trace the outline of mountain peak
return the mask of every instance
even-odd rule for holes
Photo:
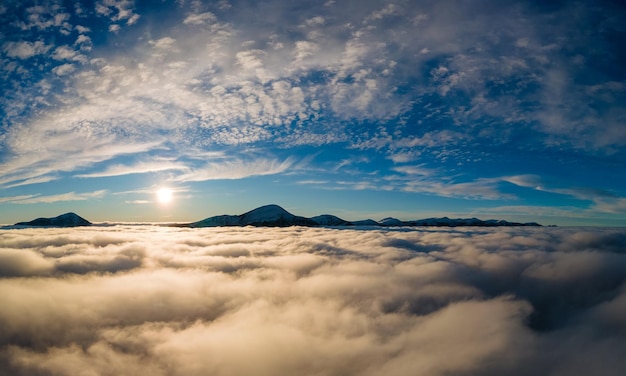
[[[296,225],[313,226],[317,225],[313,220],[306,218],[293,215],[279,205],[273,204],[268,204],[252,210],[239,216],[240,225],[267,226],[280,226],[278,227]]]
[[[334,215],[328,214],[323,214],[310,218],[318,224],[324,226],[341,226],[350,224],[351,223],[338,217]]]
[[[318,224],[311,219],[294,215],[290,213],[279,205],[273,204],[269,204],[257,208],[237,216],[229,215],[225,215],[210,217],[200,221],[190,224],[189,227],[237,226],[268,226],[273,227],[296,226],[317,226]]]
[[[92,225],[92,223],[76,214],[77,213],[70,212],[63,214],[56,217],[48,218],[38,218],[28,222],[20,222],[15,224],[15,226],[43,227],[67,227],[88,226]]]
[[[265,217],[272,218],[277,217],[284,216],[288,217],[293,215],[286,210],[280,206],[275,204],[269,204],[257,208],[245,213],[240,216],[243,217],[256,217],[260,218]]]

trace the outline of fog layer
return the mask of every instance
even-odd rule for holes
[[[150,226],[115,226],[68,229],[33,229],[0,231],[0,375],[327,375],[530,375],[621,375],[626,366],[626,229],[543,228],[339,229],[315,228],[225,228],[179,229]]]

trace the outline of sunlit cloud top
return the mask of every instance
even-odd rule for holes
[[[619,2],[568,2],[546,6],[542,2],[366,1],[166,1],[157,3],[107,0],[91,2],[6,2],[0,8],[0,86],[4,94],[0,100],[0,175],[2,223],[36,210],[24,203],[38,204],[39,211],[57,212],[55,197],[94,197],[94,201],[74,203],[97,219],[161,216],[190,220],[221,212],[238,213],[273,200],[308,216],[339,208],[356,216],[391,212],[403,217],[455,213],[560,222],[620,224],[626,209],[626,180],[621,173],[626,159],[626,77],[623,70],[626,10]],[[139,214],[131,203],[153,200],[155,190],[166,184],[188,192],[180,200],[186,204]]]
[[[215,375],[405,375],[409,374],[448,375],[622,375],[626,362],[622,352],[626,345],[626,231],[622,229],[539,228],[389,229],[367,230],[315,228],[219,228],[185,229],[156,226],[117,226],[77,228],[3,230],[0,252],[0,369],[7,375],[145,374],[178,376]]]

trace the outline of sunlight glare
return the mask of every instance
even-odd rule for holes
[[[165,188],[161,188],[156,192],[157,196],[158,202],[162,204],[168,204],[172,199],[173,193],[171,189]]]

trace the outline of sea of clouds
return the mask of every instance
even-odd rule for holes
[[[485,375],[623,375],[626,364],[626,229],[574,228],[390,228],[386,229],[278,228],[219,228],[185,229],[143,225],[120,225],[67,229],[0,229],[0,375]]]

